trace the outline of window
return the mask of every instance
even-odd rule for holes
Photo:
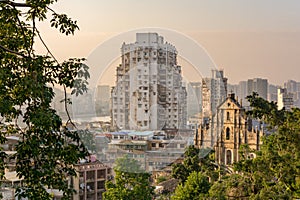
[[[228,126],[226,129],[226,140],[229,140],[230,138],[230,128]]]
[[[231,113],[227,112],[227,117],[226,118],[228,122],[230,119],[230,114]]]

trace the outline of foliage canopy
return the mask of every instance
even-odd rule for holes
[[[150,184],[150,174],[145,172],[141,167],[141,166],[137,160],[127,157],[129,156],[124,156],[124,157],[117,159],[115,163],[116,165],[114,168],[115,174],[116,174],[114,182],[110,181],[106,182],[106,191],[103,195],[103,199],[108,200],[137,200],[135,199],[151,200],[154,194],[154,188]]]
[[[51,25],[67,36],[74,33],[78,28],[77,23],[69,18],[64,14],[58,14],[49,7],[57,0],[28,0],[24,1],[0,0],[0,112],[1,116],[0,125],[0,145],[6,141],[5,137],[12,134],[17,134],[21,137],[16,149],[16,170],[19,177],[24,178],[22,187],[17,189],[17,196],[32,199],[53,199],[46,189],[60,189],[64,195],[63,199],[69,199],[74,191],[68,183],[68,177],[76,175],[73,165],[81,158],[86,156],[87,152],[76,131],[61,130],[62,120],[50,105],[55,95],[53,87],[60,84],[65,90],[65,97],[63,101],[66,106],[70,101],[67,97],[67,89],[72,90],[72,94],[81,94],[87,90],[87,79],[89,78],[88,67],[82,63],[84,59],[75,58],[59,63],[45,44],[48,51],[47,55],[40,55],[35,52],[34,45],[37,39],[41,40],[44,45],[45,43],[35,23],[47,20],[48,12],[52,12]],[[4,171],[6,154],[1,150],[0,157],[0,178],[4,178]]]

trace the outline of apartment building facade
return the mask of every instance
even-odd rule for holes
[[[227,93],[227,79],[228,78],[224,77],[224,73],[223,70],[212,70],[212,76],[210,77],[203,78],[202,83],[202,118],[207,118],[216,113],[217,107],[219,105],[225,100]]]
[[[163,128],[174,128],[178,129],[186,127],[187,117],[187,99],[186,89],[183,85],[182,78],[182,69],[177,63],[177,51],[174,46],[164,41],[164,38],[156,33],[136,33],[136,42],[128,44],[123,43],[121,50],[121,64],[117,67],[116,72],[117,77],[115,86],[112,90],[112,104],[111,111],[112,125],[118,129],[143,130],[160,130]]]
[[[289,110],[290,111],[292,109],[293,105],[293,93],[288,92],[286,88],[278,88],[277,99],[278,99],[277,103],[279,111],[280,110],[284,108],[285,110]]]
[[[72,177],[73,186],[77,193],[73,196],[73,200],[95,200],[102,199],[102,195],[105,190],[105,182],[112,179],[112,169],[99,161],[96,160],[92,162],[87,162],[79,163],[74,166],[76,170],[77,174],[77,176],[76,177]]]

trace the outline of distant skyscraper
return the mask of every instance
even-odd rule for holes
[[[268,101],[272,101],[277,102],[277,95],[279,86],[276,86],[272,84],[269,84],[268,89]]]
[[[210,78],[203,78],[202,81],[202,112],[203,118],[208,117],[215,114],[217,108],[227,96],[227,80],[224,76],[223,70],[212,70],[212,77]]]
[[[110,101],[110,86],[108,85],[98,85],[97,88],[95,96],[95,106],[96,112],[98,116],[109,116],[110,114],[110,109],[109,105]]]
[[[255,78],[253,79],[248,79],[247,83],[248,95],[250,95],[254,92],[258,93],[260,97],[265,98],[263,99],[267,100],[268,94],[268,81],[267,79]]]
[[[90,89],[92,90],[88,90],[84,95],[76,96],[78,97],[73,97],[74,99],[72,103],[73,111],[73,115],[76,120],[80,120],[89,121],[91,117],[96,117],[95,112],[95,108],[94,103],[95,103],[94,99],[94,95],[95,89]]]
[[[278,88],[278,103],[277,101],[278,109],[281,110],[283,108],[285,108],[285,110],[291,110],[291,109],[293,106],[293,94],[288,92],[286,88]]]
[[[202,107],[201,106],[202,95],[201,92],[201,82],[190,82],[187,86],[187,109],[188,115],[189,117],[194,115],[200,112],[201,112]]]
[[[248,92],[247,81],[240,81],[238,86],[238,90],[237,95],[242,101],[240,102],[242,102],[242,106],[249,106],[249,102],[246,100],[247,94],[248,96]]]
[[[292,93],[293,97],[294,106],[299,107],[300,109],[300,82],[297,82],[293,80],[288,80],[288,81],[284,83],[284,87],[286,88],[288,93]]]
[[[238,94],[239,90],[239,86],[235,84],[231,84],[227,83],[227,89],[228,93],[231,93]]]
[[[299,91],[300,93],[300,88],[298,88],[298,82],[297,82],[293,80],[288,80],[288,81],[284,83],[284,88],[288,89],[287,90],[287,92],[289,92],[294,93]]]
[[[177,51],[174,46],[164,41],[162,36],[160,36],[156,33],[136,33],[136,43],[127,44],[123,43],[121,50],[122,54],[121,56],[122,62],[116,69],[117,74],[116,85],[112,91],[112,122],[113,126],[123,129],[152,130],[156,130],[164,128],[185,128],[187,120],[187,99],[186,89],[182,84],[181,66],[177,65]]]

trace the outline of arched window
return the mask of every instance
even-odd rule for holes
[[[229,140],[230,138],[230,128],[228,126],[226,129],[226,140]]]
[[[231,120],[230,119],[230,113],[228,111],[226,117],[227,121]]]
[[[231,165],[232,163],[232,154],[231,150],[227,150],[226,153],[226,163],[227,165]]]

